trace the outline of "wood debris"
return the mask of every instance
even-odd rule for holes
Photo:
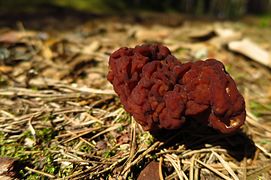
[[[241,54],[261,64],[271,68],[271,56],[269,52],[259,46],[259,45],[252,41],[248,39],[243,39],[239,41],[233,41],[228,44],[229,49],[233,51]]]

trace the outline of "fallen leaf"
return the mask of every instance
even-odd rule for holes
[[[271,58],[269,53],[264,49],[260,47],[260,46],[248,39],[244,39],[240,41],[233,41],[228,44],[229,49],[232,51],[237,52],[244,55],[245,56],[250,58],[255,61],[271,68]]]
[[[137,179],[138,180],[158,180],[160,179],[159,174],[159,163],[154,161],[151,162],[142,170]]]

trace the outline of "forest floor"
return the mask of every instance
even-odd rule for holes
[[[243,55],[232,51],[228,46],[230,42],[246,38],[252,41],[267,52],[271,52],[271,22],[257,18],[246,18],[239,21],[213,21],[205,19],[195,19],[173,14],[145,14],[140,16],[126,17],[105,17],[88,16],[83,18],[71,15],[64,17],[49,16],[39,17],[34,16],[5,19],[1,18],[0,26],[0,157],[11,157],[17,160],[0,161],[0,177],[12,176],[12,170],[19,178],[28,179],[67,178],[65,179],[137,179],[141,179],[153,173],[157,178],[170,179],[271,179],[271,68]],[[207,127],[198,128],[192,124],[184,126],[181,130],[165,135],[167,140],[158,140],[143,130],[123,108],[106,77],[108,69],[108,56],[115,50],[124,46],[133,47],[144,42],[153,43],[161,43],[169,47],[173,54],[183,62],[212,57],[218,59],[224,63],[227,70],[233,77],[246,101],[247,116],[246,121],[240,132],[230,135],[223,135]],[[4,170],[8,163],[20,165],[16,168]]]

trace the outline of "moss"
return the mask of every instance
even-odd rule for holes
[[[265,15],[260,17],[259,24],[260,27],[263,28],[267,28],[271,26],[271,14],[269,15]]]
[[[47,144],[48,143],[58,134],[57,131],[56,132],[53,128],[49,127],[51,128],[46,128],[39,130],[36,132],[37,136],[37,140],[38,139],[43,143]]]
[[[93,151],[93,148],[87,144],[85,143],[82,144],[84,145],[81,145],[79,149],[81,152],[90,153]]]
[[[56,174],[54,173],[58,172],[59,168],[55,162],[54,164],[53,157],[54,156],[47,156],[46,159],[47,164],[44,166],[44,171],[51,174]]]
[[[265,104],[265,105],[259,102],[255,101],[250,101],[249,106],[253,114],[258,117],[262,116],[262,112],[271,111],[271,103],[269,104]]]
[[[25,138],[29,138],[34,140],[34,138],[30,131],[26,131],[24,132],[14,140],[6,141],[11,138],[7,136],[2,132],[0,132],[0,156],[3,156],[16,158],[26,166],[33,167],[39,167],[43,171],[50,174],[55,174],[59,172],[59,168],[58,164],[54,160],[57,155],[54,150],[58,148],[49,142],[54,138],[57,133],[53,128],[44,128],[42,129],[36,130],[36,142],[40,142],[32,146],[25,146]],[[19,174],[25,179],[40,179],[40,175],[34,173],[30,173],[24,169],[21,169]]]
[[[140,141],[148,146],[150,146],[154,141],[154,137],[148,132],[143,132],[145,133],[141,134],[140,139]]]
[[[105,159],[106,158],[109,158],[115,155],[117,153],[115,151],[111,150],[106,150],[103,155]]]

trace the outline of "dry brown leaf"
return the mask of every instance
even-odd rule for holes
[[[151,162],[142,170],[137,179],[138,180],[158,180],[160,179],[159,174],[159,163],[154,161]]]

